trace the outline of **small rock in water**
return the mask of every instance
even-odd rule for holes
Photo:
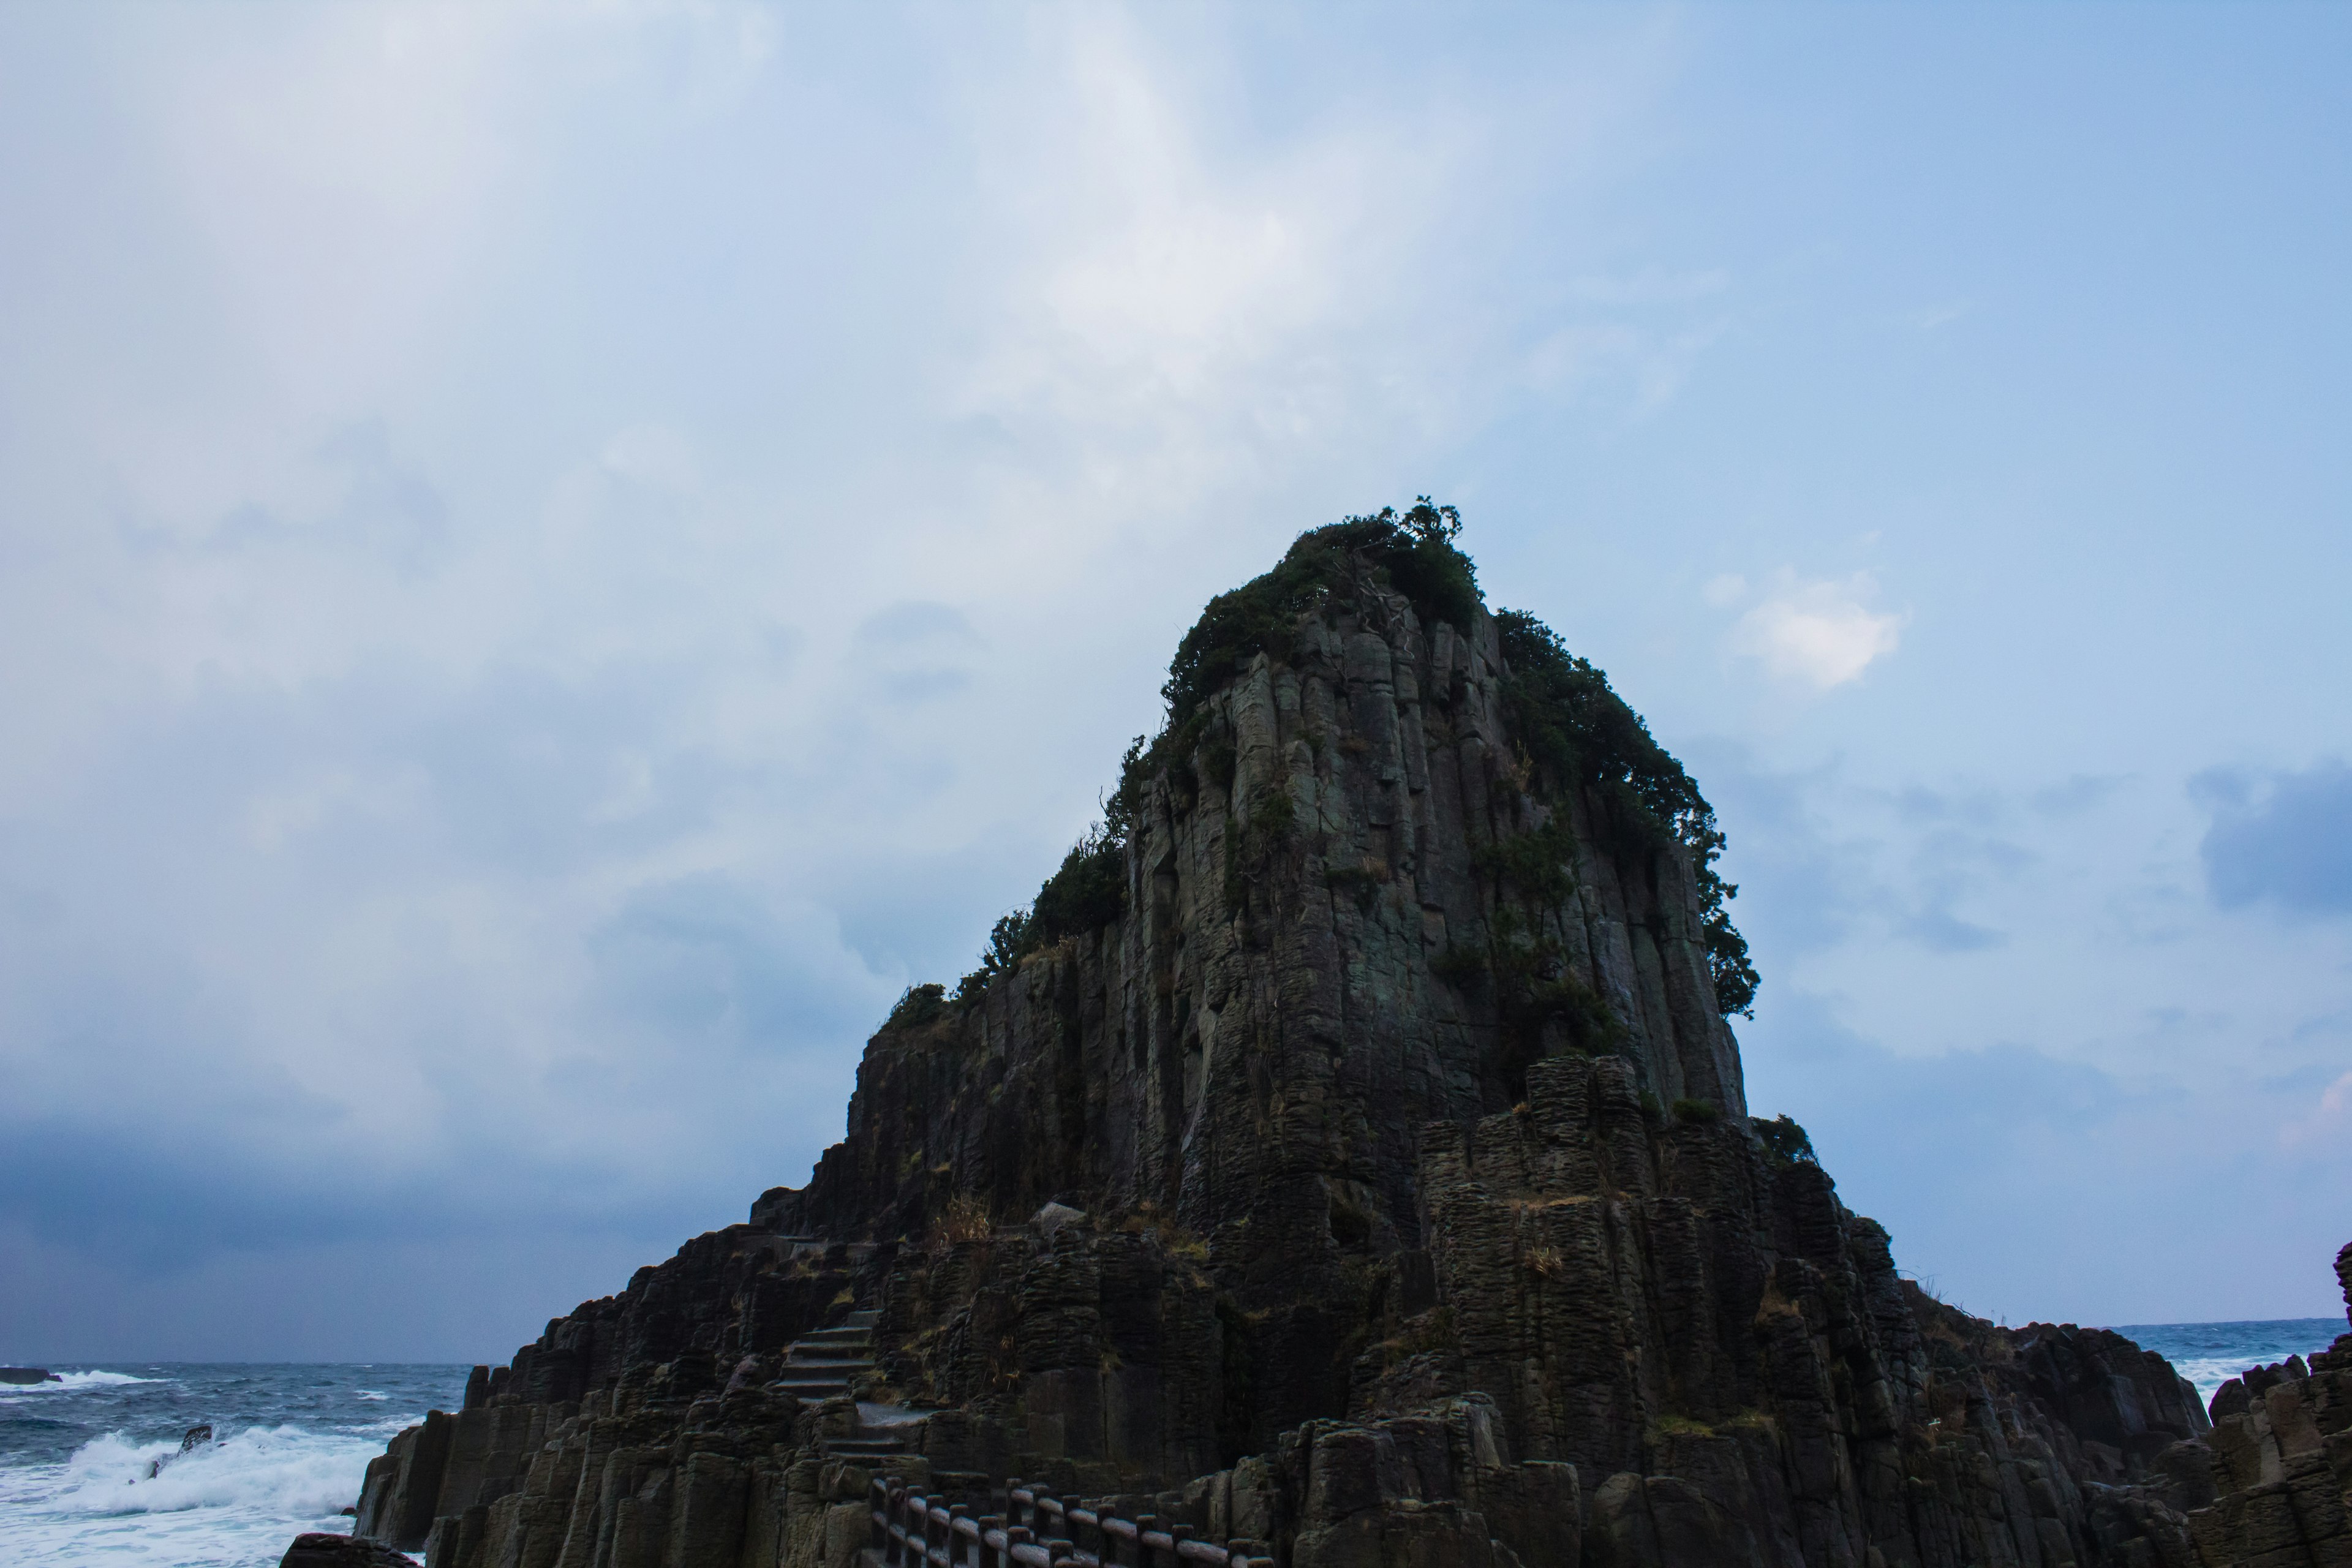
[[[411,1559],[380,1542],[341,1534],[314,1532],[298,1535],[280,1560],[279,1568],[415,1568]]]
[[[150,1463],[147,1479],[152,1479],[159,1476],[162,1468],[172,1459],[185,1455],[194,1448],[213,1441],[214,1430],[210,1424],[200,1424],[186,1429],[178,1455],[159,1458]]]
[[[63,1382],[62,1376],[45,1369],[12,1366],[0,1368],[0,1384],[18,1385],[31,1385],[49,1382]]]

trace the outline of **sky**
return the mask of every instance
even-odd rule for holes
[[[1425,494],[1459,506],[1490,603],[1536,612],[1607,671],[1717,805],[1764,989],[1740,1032],[1754,1109],[1802,1121],[1849,1205],[1889,1226],[1898,1263],[1947,1300],[2012,1324],[2312,1317],[2341,1310],[2328,1262],[2352,1233],[2352,11],[2329,6],[813,6],[610,0],[595,5],[5,6],[0,24],[0,1359],[501,1360],[544,1322],[790,1183],[839,1134],[863,1039],[909,982],[953,979],[1087,826],[1202,603],[1269,566],[1300,530]]]

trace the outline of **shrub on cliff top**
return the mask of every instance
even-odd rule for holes
[[[1146,781],[1165,766],[1186,762],[1203,736],[1199,706],[1264,649],[1288,637],[1300,614],[1367,568],[1375,581],[1404,594],[1423,617],[1469,627],[1482,604],[1470,562],[1452,543],[1460,528],[1459,510],[1423,497],[1402,515],[1392,508],[1302,533],[1273,571],[1213,600],[1180,644],[1162,690],[1169,713],[1156,742],[1138,736],[1123,756],[1118,786],[1104,800],[1104,819],[1073,848],[1031,904],[999,919],[979,964],[954,990],[955,1001],[968,1003],[1031,952],[1110,924],[1125,910],[1124,850]],[[1210,746],[1209,770],[1221,789],[1232,784],[1231,741]]]
[[[1157,737],[1137,737],[1123,755],[1118,786],[1104,799],[1104,819],[1073,848],[1031,904],[999,919],[979,967],[955,987],[955,1001],[968,1003],[1026,955],[1068,937],[1087,934],[1119,918],[1126,907],[1125,850],[1149,781],[1164,773],[1187,795],[1197,786],[1191,761],[1199,751],[1213,784],[1229,790],[1233,778],[1232,737],[1219,729],[1203,704],[1262,652],[1283,650],[1305,612],[1342,602],[1363,579],[1404,595],[1423,621],[1472,629],[1484,604],[1471,560],[1456,547],[1460,513],[1424,496],[1401,514],[1393,508],[1302,532],[1273,570],[1211,601],[1180,643],[1161,690],[1167,713]],[[1721,1011],[1750,1016],[1759,978],[1726,908],[1738,890],[1713,869],[1726,842],[1711,808],[1685,772],[1591,663],[1570,653],[1558,635],[1529,614],[1504,609],[1494,616],[1507,672],[1503,685],[1507,713],[1543,788],[1591,787],[1614,806],[1616,826],[1688,850],[1696,875],[1706,957]],[[1551,893],[1560,869],[1499,860],[1486,868],[1532,896]],[[1529,836],[1519,860],[1554,847],[1541,831]]]
[[[1126,908],[1125,833],[1113,834],[1108,825],[1097,824],[1068,851],[1061,867],[1045,882],[1033,904],[1012,911],[996,921],[978,968],[960,981],[954,994],[958,1003],[968,1003],[983,991],[993,975],[1014,969],[1025,956],[1068,938],[1089,934],[1116,921]]]
[[[1817,1163],[1814,1150],[1803,1128],[1784,1113],[1769,1121],[1759,1119],[1751,1121],[1751,1129],[1761,1142],[1769,1156],[1782,1164],[1798,1162]]]
[[[1301,613],[1347,584],[1355,569],[1369,567],[1375,580],[1406,595],[1424,621],[1444,621],[1467,630],[1482,602],[1471,561],[1453,544],[1461,526],[1457,509],[1434,505],[1426,495],[1401,515],[1391,507],[1370,516],[1358,516],[1300,534],[1274,570],[1213,599],[1180,643],[1162,689],[1170,731],[1181,731],[1202,701],[1243,670],[1258,653],[1286,645]]]
[[[939,983],[926,983],[909,986],[891,1010],[885,1027],[915,1028],[934,1022],[944,1010],[946,989]]]

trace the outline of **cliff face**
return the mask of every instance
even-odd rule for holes
[[[826,1152],[806,1189],[769,1194],[758,1213],[786,1227],[875,1236],[919,1233],[950,1194],[977,1194],[996,1215],[1024,1215],[1059,1194],[1117,1211],[1151,1203],[1227,1257],[1278,1259],[1277,1279],[1237,1280],[1242,1299],[1299,1295],[1297,1270],[1329,1277],[1347,1251],[1418,1245],[1413,1166],[1422,1127],[1506,1110],[1522,1096],[1527,1063],[1568,1047],[1574,1017],[1506,1017],[1494,956],[1549,967],[1535,980],[1574,986],[1607,1009],[1613,1043],[1660,1101],[1700,1098],[1738,1117],[1746,1111],[1736,1047],[1715,1004],[1685,855],[1652,842],[1592,790],[1539,801],[1505,721],[1495,623],[1424,628],[1404,596],[1363,583],[1349,613],[1303,616],[1281,658],[1264,655],[1203,706],[1196,742],[1146,788],[1127,857],[1126,918],[1030,959],[971,1008],[876,1037],[861,1068],[845,1142]]]
[[[877,1471],[952,1491],[1019,1475],[1255,1542],[1289,1563],[2189,1563],[2182,1509],[2205,1503],[2201,1408],[2163,1362],[2096,1330],[2001,1331],[1941,1306],[1896,1276],[1883,1230],[1846,1211],[1808,1151],[1751,1125],[1710,964],[1704,837],[1669,830],[1611,768],[1565,768],[1485,611],[1439,620],[1366,553],[1340,553],[1337,572],[1235,657],[1126,781],[1114,916],[1027,951],[959,996],[913,992],[866,1050],[847,1129],[803,1187],[764,1194],[750,1217],[565,1319],[469,1393],[467,1410],[404,1435],[371,1471],[361,1531],[401,1542],[431,1533],[433,1568],[846,1563],[865,1539],[864,1486]]]

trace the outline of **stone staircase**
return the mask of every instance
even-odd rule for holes
[[[772,1391],[793,1394],[806,1406],[851,1396],[856,1379],[873,1369],[873,1331],[879,1315],[876,1310],[854,1310],[841,1326],[815,1331],[788,1344],[782,1375],[767,1384]],[[919,1420],[873,1423],[867,1407],[861,1404],[859,1425],[848,1432],[824,1438],[824,1451],[840,1458],[872,1461],[908,1451],[908,1437],[919,1430]]]
[[[874,1327],[878,1318],[877,1310],[865,1310],[852,1312],[842,1326],[814,1331],[787,1346],[783,1374],[768,1385],[772,1391],[795,1394],[804,1404],[813,1405],[849,1395],[855,1379],[875,1367],[871,1353]]]

